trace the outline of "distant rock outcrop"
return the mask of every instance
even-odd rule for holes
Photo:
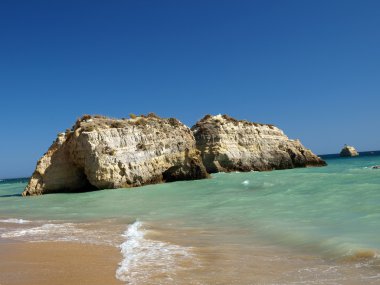
[[[192,129],[197,143],[197,147],[201,152],[201,157],[206,168],[209,173],[234,171],[245,171],[256,170],[261,171],[279,169],[285,169],[298,167],[319,166],[327,165],[324,161],[302,145],[299,140],[291,140],[278,128],[272,125],[255,123],[242,120],[237,120],[226,115],[219,115],[215,116],[207,115],[193,126]]]
[[[102,116],[83,116],[72,129],[60,134],[44,156],[38,161],[37,166],[23,194],[24,196],[60,192],[76,192],[86,190],[131,187],[167,181],[186,180],[204,178],[208,176],[197,149],[194,137],[190,129],[174,118],[162,119],[153,114],[121,120],[107,118]]]
[[[356,149],[352,146],[345,145],[342,149],[340,153],[340,156],[343,157],[351,157],[358,156],[359,154]]]

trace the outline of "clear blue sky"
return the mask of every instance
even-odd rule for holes
[[[102,114],[114,117],[126,117],[130,113],[139,114],[153,112],[165,117],[176,117],[189,126],[208,113],[214,114],[225,113],[240,119],[276,124],[292,138],[300,138],[304,144],[318,154],[338,152],[344,143],[355,145],[360,151],[380,149],[379,118],[380,96],[380,1],[304,1],[253,1],[224,0],[154,1],[134,0],[106,1],[29,1],[1,0],[0,5],[0,119],[1,128],[0,151],[0,178],[31,175],[37,160],[47,149],[58,133],[70,127],[81,114]]]

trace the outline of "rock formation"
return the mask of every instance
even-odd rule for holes
[[[291,140],[279,129],[275,126],[236,120],[226,115],[206,116],[190,129],[174,118],[164,119],[151,114],[147,116],[134,116],[130,119],[112,119],[102,116],[84,116],[76,122],[72,129],[58,135],[57,139],[38,162],[36,169],[23,193],[24,196],[61,192],[75,192],[102,189],[135,187],[155,183],[206,178],[209,173],[224,171],[239,171],[285,169],[289,168],[326,165],[324,161],[307,149],[297,140]]]
[[[237,120],[225,115],[220,115],[214,116],[208,115],[199,121],[192,128],[197,143],[197,147],[201,152],[201,157],[206,168],[209,173],[234,171],[245,171],[256,170],[260,171],[312,166],[323,166],[327,164],[324,161],[302,145],[299,140],[291,140],[278,128],[272,125],[254,123],[242,120]]]
[[[351,146],[345,145],[342,149],[340,153],[340,156],[343,157],[349,157],[358,156],[359,154],[353,146]]]
[[[60,192],[70,192],[87,191],[93,189],[102,189],[132,187],[167,181],[198,179],[208,176],[200,158],[200,153],[197,149],[194,137],[190,129],[174,118],[162,119],[153,114],[151,115],[119,120],[107,118],[102,116],[91,116],[87,115],[78,120],[72,129],[60,134],[54,143],[38,162],[36,169],[23,193],[24,196]]]

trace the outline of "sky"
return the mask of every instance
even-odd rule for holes
[[[128,117],[129,113],[142,114],[153,112],[163,117],[175,117],[190,127],[207,114],[228,114],[234,118],[278,125],[291,138],[299,138],[305,146],[318,154],[338,153],[344,144],[354,145],[359,151],[380,149],[379,118],[380,92],[380,1],[320,0],[278,0],[251,1],[229,0],[172,0],[148,1],[142,0],[76,1],[2,0],[0,6],[0,178],[31,176],[37,161],[48,148],[58,133],[72,126],[78,117],[84,114],[101,114],[113,117]]]

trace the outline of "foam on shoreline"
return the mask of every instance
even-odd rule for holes
[[[119,264],[119,267],[116,272],[116,277],[120,280],[132,284],[144,284],[148,281],[153,282],[155,277],[162,281],[163,280],[172,281],[177,271],[181,269],[181,263],[186,262],[195,263],[195,258],[190,248],[155,240],[145,238],[146,232],[143,222],[137,221],[127,227],[123,235],[125,240],[120,246],[123,259]]]
[[[32,242],[72,242],[93,244],[102,245],[107,245],[117,247],[121,240],[117,232],[109,231],[105,228],[103,223],[75,223],[59,221],[31,221],[20,219],[7,219],[5,220],[0,220],[4,224],[0,229],[0,238],[10,240]],[[115,226],[116,231],[119,229]]]
[[[14,218],[11,218],[7,219],[0,219],[0,223],[4,223],[17,224],[21,224],[30,223],[30,221],[28,220]]]

